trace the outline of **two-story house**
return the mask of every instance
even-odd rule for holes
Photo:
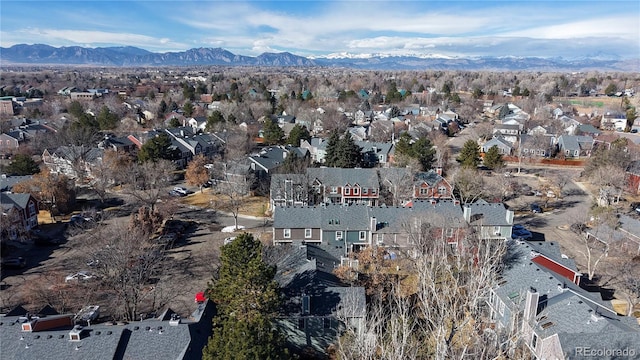
[[[497,239],[506,240],[511,239],[514,215],[514,211],[506,209],[503,203],[489,203],[482,199],[472,203],[463,205],[463,215],[465,220],[479,235],[481,239]]]
[[[29,231],[38,226],[38,205],[37,201],[32,195],[19,193],[0,192],[0,206],[2,213],[0,216],[6,217],[6,222],[3,221],[3,225],[0,231],[3,239],[16,239],[20,234],[24,234]]]
[[[311,187],[314,193],[319,195],[319,199],[318,203],[360,204],[371,206],[376,206],[380,195],[380,191],[377,173],[375,169],[347,168],[307,168],[307,175],[311,183]]]
[[[568,158],[578,158],[589,157],[593,148],[594,140],[592,137],[588,136],[561,135],[557,141],[558,151]]]
[[[453,199],[453,187],[442,175],[442,168],[430,169],[429,171],[416,173],[414,177],[413,188],[413,198],[418,199],[430,199],[434,198],[439,199]]]

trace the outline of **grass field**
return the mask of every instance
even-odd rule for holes
[[[204,189],[204,192],[196,192],[182,199],[181,201],[186,204],[206,208],[210,208],[208,207],[216,208],[216,204],[221,204],[226,200],[218,194],[212,194],[209,189]],[[264,197],[254,196],[249,196],[244,199],[243,204],[240,209],[240,214],[260,217],[264,216],[268,208],[268,199]]]

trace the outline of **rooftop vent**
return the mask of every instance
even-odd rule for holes
[[[72,341],[79,341],[82,339],[83,331],[83,327],[79,325],[76,325],[69,333],[69,340]]]
[[[172,326],[178,326],[180,323],[180,317],[179,315],[174,313],[174,314],[171,315],[171,319],[169,321],[169,325]]]

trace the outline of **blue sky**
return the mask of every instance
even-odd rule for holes
[[[640,1],[593,1],[585,0],[563,1],[390,1],[165,1],[86,1],[78,0],[56,1],[27,1],[3,0],[0,4],[0,45],[6,47],[19,43],[96,47],[131,45],[155,52],[180,51],[198,47],[221,47],[237,54],[256,56],[261,53],[286,51],[305,56],[315,56],[344,53],[355,54],[427,54],[447,56],[532,56],[569,58],[608,55],[616,55],[622,58],[640,58]]]

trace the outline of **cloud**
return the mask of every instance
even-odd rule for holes
[[[157,38],[139,34],[96,31],[81,31],[75,30],[53,29],[28,28],[12,32],[2,32],[3,46],[8,46],[20,43],[45,43],[54,46],[66,46],[77,45],[88,46],[121,45],[136,46],[149,49],[183,49],[188,46],[184,43],[172,41],[170,38]]]

